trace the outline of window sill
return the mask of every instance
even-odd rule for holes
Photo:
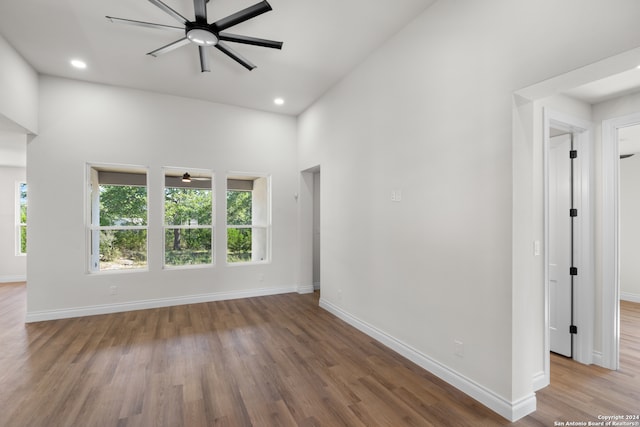
[[[216,265],[212,263],[213,264],[196,264],[188,265],[190,264],[177,266],[167,265],[163,266],[163,270],[170,271],[182,270],[203,269],[213,269]]]

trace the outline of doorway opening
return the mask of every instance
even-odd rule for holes
[[[0,233],[2,237],[0,244],[0,283],[25,282],[27,278],[27,184],[27,145],[31,137],[26,129],[0,114]]]
[[[300,192],[296,195],[299,207],[300,235],[300,256],[298,293],[309,293],[320,290],[321,286],[321,238],[320,234],[321,220],[321,180],[320,165],[302,171],[300,177]]]
[[[590,265],[594,270],[591,288],[585,295],[592,300],[591,321],[585,324],[577,318],[578,333],[573,344],[574,359],[583,363],[593,363],[611,369],[617,369],[619,337],[619,291],[617,287],[618,236],[617,195],[618,152],[609,141],[613,141],[618,129],[632,124],[606,120],[612,116],[629,113],[630,99],[602,106],[607,101],[637,92],[640,82],[624,88],[614,82],[620,77],[634,74],[640,59],[640,47],[518,90],[514,94],[513,184],[514,192],[513,226],[514,234],[514,323],[522,330],[527,330],[531,339],[525,342],[537,355],[532,358],[522,357],[523,363],[530,367],[533,378],[533,390],[539,390],[550,383],[548,264],[546,257],[548,237],[546,226],[548,201],[547,171],[549,129],[559,128],[552,123],[544,107],[550,106],[564,111],[566,105],[572,113],[577,108],[580,117],[588,117],[594,124],[592,153],[595,159],[592,163],[592,189],[594,196],[590,198],[592,217],[592,248],[598,255]],[[583,304],[580,291],[573,302],[578,311]],[[582,326],[592,327],[590,334]],[[640,115],[633,123],[640,123]]]
[[[321,246],[320,217],[321,209],[320,211],[321,201],[320,197],[321,193],[321,177],[319,167],[318,170],[313,173],[313,249],[312,253],[313,265],[313,283],[314,291],[319,291],[321,286],[320,251]]]
[[[554,352],[586,364],[592,363],[595,296],[594,283],[594,250],[592,218],[591,158],[592,154],[591,123],[554,110],[544,109],[545,219],[545,248],[544,252],[545,278],[545,299],[547,318],[545,358],[550,358],[549,352]],[[544,365],[551,364],[549,359]]]
[[[627,291],[627,285],[631,291],[636,288],[632,278],[635,274],[633,261],[629,262],[628,256],[632,257],[635,250],[633,215],[634,207],[634,197],[623,198],[625,194],[630,196],[634,189],[633,180],[634,171],[629,162],[636,162],[629,156],[640,152],[640,137],[637,133],[640,123],[640,112],[603,121],[603,250],[603,342],[602,365],[610,369],[620,369],[620,303],[624,285],[625,299],[640,300],[634,292]],[[606,331],[613,331],[609,334],[605,334]],[[631,182],[627,182],[630,176]],[[622,155],[625,159],[621,160]]]

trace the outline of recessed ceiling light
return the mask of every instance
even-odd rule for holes
[[[70,62],[73,67],[80,69],[85,69],[87,68],[87,64],[83,61],[78,59],[74,59],[70,61]]]
[[[274,100],[274,104],[279,105],[283,105],[285,101],[284,100],[283,98],[275,98]]]

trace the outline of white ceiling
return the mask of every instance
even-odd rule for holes
[[[640,91],[640,68],[633,68],[633,69],[582,85],[564,92],[564,94],[583,101],[589,104],[595,104]]]
[[[177,95],[268,111],[296,115],[301,112],[371,53],[378,46],[432,4],[436,0],[269,0],[273,10],[229,29],[225,32],[283,41],[283,50],[229,43],[235,50],[258,66],[250,72],[214,48],[209,48],[211,73],[201,73],[196,45],[188,45],[156,58],[145,54],[182,37],[180,33],[113,23],[106,20],[105,15],[169,25],[180,25],[174,20],[147,0],[2,0],[0,4],[0,34],[40,73]],[[211,0],[208,4],[208,21],[212,22],[256,3],[259,0]],[[194,18],[193,0],[163,0],[188,19]],[[69,66],[71,58],[80,58],[87,62],[88,68],[82,71]],[[273,99],[279,96],[285,98],[285,105],[278,107],[273,104]]]
[[[563,92],[564,94],[592,105],[596,104],[634,93],[640,92],[640,67],[633,69],[582,85]],[[619,145],[619,151],[621,155],[633,154],[640,153],[640,124],[619,129],[618,133]]]

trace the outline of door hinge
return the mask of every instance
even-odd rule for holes
[[[575,325],[570,325],[570,330],[570,334],[577,334],[578,332],[577,326]]]
[[[578,153],[577,150],[570,150],[569,155],[570,153],[570,159],[574,159],[578,157]]]
[[[573,208],[571,209],[570,210],[570,217],[577,217],[578,215],[578,210],[574,208]]]
[[[570,275],[572,276],[576,276],[578,275],[578,271],[577,267],[570,267]]]

